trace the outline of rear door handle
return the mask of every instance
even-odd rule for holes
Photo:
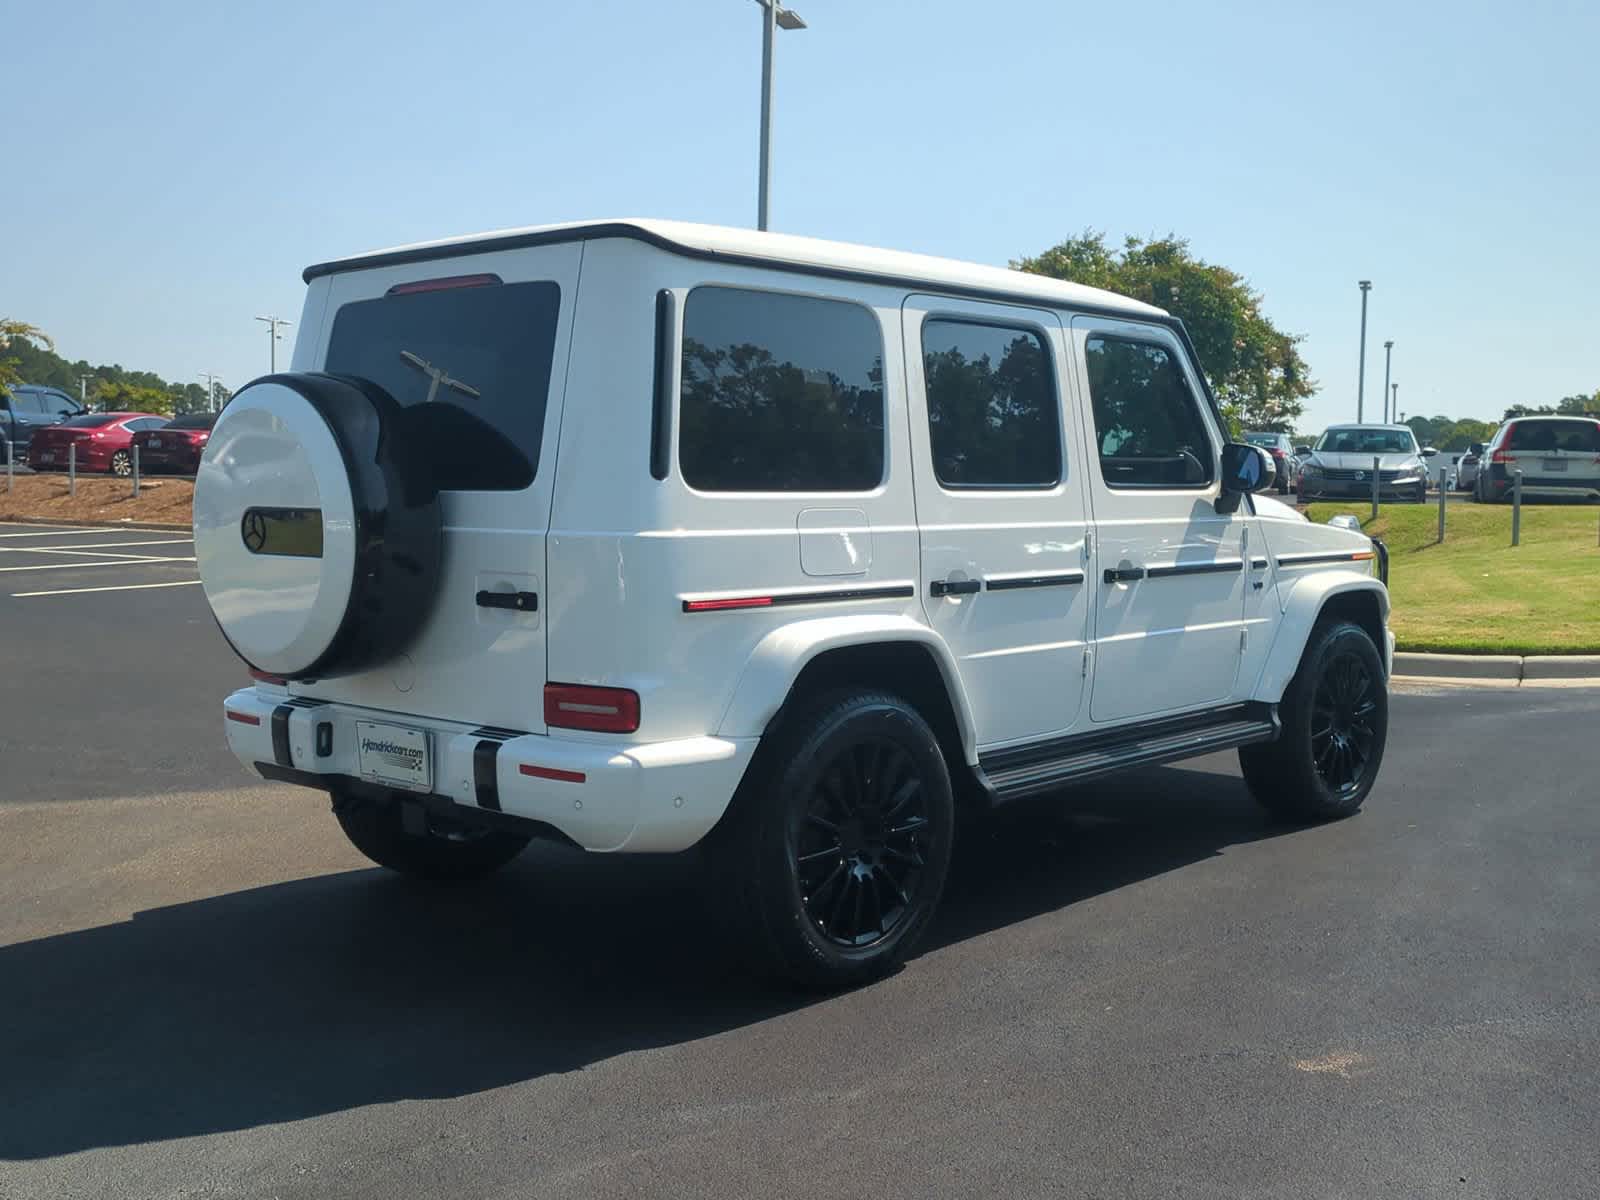
[[[935,597],[955,596],[975,594],[981,590],[982,584],[980,579],[969,579],[965,580],[935,580],[930,583],[930,594]]]
[[[504,592],[500,591],[479,590],[476,594],[476,604],[481,607],[507,609],[526,612],[538,612],[538,593],[527,591]]]
[[[1146,572],[1144,567],[1132,566],[1128,567],[1107,568],[1104,572],[1104,579],[1107,584],[1138,581],[1145,577]]]

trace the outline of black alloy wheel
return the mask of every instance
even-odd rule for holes
[[[876,737],[845,747],[819,772],[806,804],[794,810],[790,832],[791,862],[804,909],[817,931],[834,945],[851,949],[866,948],[888,936],[916,906],[927,864],[924,851],[930,825],[922,776],[910,755],[895,742]]]
[[[1362,656],[1348,649],[1326,659],[1313,694],[1311,740],[1313,758],[1318,772],[1330,790],[1345,798],[1359,793],[1376,741],[1377,684]]]

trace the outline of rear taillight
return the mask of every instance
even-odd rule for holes
[[[1490,459],[1491,463],[1504,464],[1515,461],[1509,451],[1502,449],[1493,452]]]
[[[277,686],[286,686],[287,682],[285,678],[266,673],[252,668],[249,672],[250,677],[256,681]]]
[[[638,729],[640,722],[640,699],[636,692],[626,689],[551,683],[546,685],[544,693],[544,712],[546,724],[554,727],[613,733],[631,733]]]

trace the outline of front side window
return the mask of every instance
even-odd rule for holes
[[[885,418],[882,334],[877,318],[855,303],[706,285],[690,291],[684,307],[681,373],[679,462],[685,482],[698,490],[725,492],[859,492],[874,489],[885,476]]]
[[[505,284],[488,275],[489,282],[428,290],[398,290],[379,298],[344,304],[334,321],[324,368],[328,373],[360,377],[378,385],[404,408],[402,434],[426,446],[441,490],[523,490],[535,479],[543,436],[560,304],[560,285],[546,281]]]
[[[930,319],[923,324],[922,343],[931,450],[936,478],[946,487],[1052,487],[1061,477],[1060,421],[1051,359],[1039,334],[1028,329],[948,319]]]
[[[1092,334],[1086,341],[1086,363],[1102,476],[1108,488],[1196,488],[1210,483],[1213,471],[1213,449],[1197,401],[1177,361],[1166,346],[1153,342]]]

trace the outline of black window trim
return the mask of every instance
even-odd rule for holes
[[[1069,434],[1064,420],[1065,408],[1057,359],[1050,344],[1049,329],[1041,322],[1021,317],[1008,319],[992,314],[978,315],[955,309],[929,308],[923,312],[917,335],[924,416],[929,421],[929,465],[935,482],[942,491],[952,494],[967,494],[988,492],[1049,494],[1063,487],[1068,473],[1067,442]],[[938,465],[932,451],[931,415],[928,406],[925,333],[927,325],[935,321],[979,325],[1008,330],[1032,331],[1038,336],[1049,364],[1058,435],[1056,478],[1048,484],[1036,483],[1003,484],[999,483],[948,483],[939,476]]]
[[[676,297],[671,289],[664,288],[657,292],[655,310],[655,347],[650,448],[650,470],[653,480],[664,481],[669,476],[673,459],[673,421],[680,355],[676,324]]]
[[[717,499],[731,497],[758,498],[819,496],[824,497],[872,497],[883,493],[890,483],[893,440],[888,345],[883,322],[872,305],[858,298],[823,292],[803,291],[717,278],[700,279],[685,289],[675,306],[682,311],[672,343],[675,355],[670,393],[673,426],[681,429],[684,373],[681,367],[683,337],[690,299],[696,291],[706,288],[751,292],[801,299],[840,303],[864,310],[877,331],[884,376],[882,388],[883,416],[883,442],[880,477],[870,488],[853,490],[709,490],[697,487],[690,482],[682,467],[682,438],[671,439],[677,443],[671,457],[685,489],[696,498]]]
[[[1202,390],[1197,396],[1189,371],[1192,348],[1185,333],[1177,346],[1172,345],[1153,328],[1147,326],[1138,334],[1110,328],[1110,323],[1085,322],[1081,327],[1084,331],[1084,358],[1082,380],[1089,421],[1094,432],[1093,455],[1103,488],[1119,492],[1174,492],[1203,494],[1217,488],[1220,447],[1215,439],[1218,432],[1226,430],[1202,373],[1196,369],[1196,378],[1201,380]],[[1207,477],[1201,484],[1175,484],[1113,483],[1106,479],[1100,463],[1104,456],[1098,453],[1101,435],[1094,414],[1094,402],[1087,361],[1088,342],[1096,338],[1157,347],[1172,357],[1201,419],[1202,427],[1211,443],[1210,461],[1206,463]],[[1203,410],[1209,404],[1218,424],[1214,429],[1206,419]],[[1139,321],[1119,322],[1139,329]]]

